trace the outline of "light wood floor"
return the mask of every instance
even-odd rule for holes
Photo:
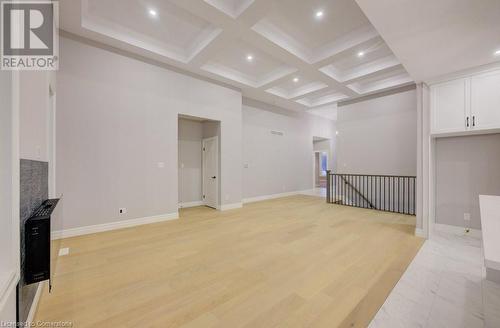
[[[72,321],[76,327],[297,327],[366,327],[417,252],[423,241],[414,236],[414,217],[328,204],[323,199],[310,196],[294,196],[245,205],[243,209],[220,212],[202,207],[182,210],[180,220],[67,239],[61,241],[61,247],[70,247],[70,256],[59,257],[52,294],[43,293],[35,320],[48,321]]]

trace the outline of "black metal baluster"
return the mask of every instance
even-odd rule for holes
[[[359,192],[356,192],[357,203],[356,205],[357,207],[361,207],[360,197],[359,190],[360,192],[359,181],[359,176],[357,176],[355,177],[356,183],[355,181],[356,185],[356,190]]]
[[[329,179],[328,170],[327,172],[327,182],[326,199],[327,203],[330,202],[330,196],[329,198],[330,191],[328,181],[329,183]],[[316,187],[316,177],[314,177],[314,184]]]
[[[413,181],[413,207],[412,214],[415,215],[416,213],[416,178],[414,178]]]
[[[369,199],[367,193],[368,195],[368,178],[367,176],[363,176],[364,195],[365,197],[365,208],[367,208],[369,207],[367,201]]]
[[[410,214],[410,179],[409,176],[406,180],[406,189],[407,201],[406,199],[407,207],[406,214]]]
[[[351,201],[351,206],[354,206],[355,205],[354,194],[353,185],[354,179],[353,175],[350,175],[350,185]]]
[[[398,213],[400,213],[400,177],[397,178],[398,184]]]

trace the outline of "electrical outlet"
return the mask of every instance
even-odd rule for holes
[[[60,250],[59,248],[58,256],[65,256],[69,254],[69,248],[61,248]]]
[[[119,213],[120,215],[125,214],[127,213],[127,209],[125,208],[119,208]]]
[[[470,231],[470,223],[471,217],[470,213],[464,213],[465,229],[465,233],[469,233]]]

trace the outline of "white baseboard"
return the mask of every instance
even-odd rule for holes
[[[226,204],[218,206],[220,211],[225,211],[235,209],[242,208],[243,204],[244,203],[239,202],[239,203]]]
[[[204,204],[204,202],[200,200],[201,201],[195,201],[189,202],[179,203],[179,208],[188,208],[192,207],[203,206]]]
[[[38,285],[37,289],[26,320],[26,327],[31,327],[31,324],[33,324],[34,319],[42,293],[46,283],[46,281],[41,281]]]
[[[462,235],[466,234],[465,227],[456,226],[444,224],[434,223],[432,228],[436,231],[439,231],[453,234],[458,235]],[[469,229],[468,235],[475,237],[482,237],[482,235],[481,230],[475,229]]]
[[[19,281],[20,276],[19,269],[15,270],[14,269],[9,271],[4,272],[0,272],[0,312],[4,313],[3,312],[6,307],[10,307],[10,303],[11,298],[15,299],[16,288]]]
[[[256,202],[273,199],[291,196],[309,192],[312,190],[310,189],[308,190],[304,190],[296,191],[281,193],[267,195],[252,197],[243,199],[243,204],[249,203]]]
[[[59,239],[95,233],[114,230],[147,224],[178,219],[179,217],[178,212],[141,218],[114,222],[83,227],[61,230],[52,232],[51,237],[53,239]]]
[[[423,238],[427,238],[427,236],[425,234],[423,229],[419,228],[415,228],[415,236]]]

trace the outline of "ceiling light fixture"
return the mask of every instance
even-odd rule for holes
[[[315,14],[316,18],[322,18],[324,16],[324,12],[320,10],[321,11],[317,11]]]
[[[500,56],[500,49],[496,51],[494,53],[495,56]]]
[[[359,51],[357,55],[359,58],[364,57],[365,53],[363,51],[360,51],[360,53]]]
[[[246,59],[248,59],[246,60],[250,62],[253,61],[253,55],[247,55]]]
[[[151,9],[148,11],[150,16],[155,17],[159,16],[158,15],[157,11],[153,9]]]
[[[293,82],[297,83],[298,81],[299,83],[299,78],[297,77],[296,76],[293,80]]]

